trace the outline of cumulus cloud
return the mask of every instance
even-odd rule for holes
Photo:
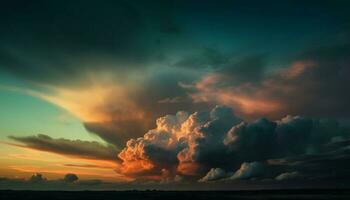
[[[209,113],[194,113],[190,115],[185,112],[179,112],[175,115],[169,115],[159,118],[156,123],[157,127],[146,133],[143,137],[129,140],[125,147],[119,155],[119,158],[123,161],[121,171],[125,173],[143,173],[147,172],[160,173],[162,169],[167,169],[172,174],[177,173],[187,175],[196,175],[199,171],[203,170],[197,162],[206,163],[210,163],[212,159],[209,154],[216,152],[223,145],[221,141],[228,129],[240,121],[233,113],[231,109],[218,106]],[[212,162],[221,162],[220,158],[218,160]],[[209,160],[206,159],[209,155]]]
[[[264,172],[264,166],[262,163],[256,162],[250,162],[252,163],[243,162],[241,166],[234,174],[232,177],[229,178],[234,179],[248,179],[257,177],[261,176]]]
[[[179,174],[185,178],[196,177],[203,182],[224,178],[229,172],[236,171],[230,175],[230,179],[247,179],[268,177],[273,178],[284,172],[292,170],[281,165],[272,165],[266,162],[270,160],[282,158],[301,158],[300,156],[321,154],[339,148],[344,142],[338,138],[347,138],[350,132],[346,127],[340,126],[335,120],[317,119],[295,116],[287,116],[274,122],[264,118],[251,122],[245,122],[238,118],[229,107],[218,106],[209,112],[196,112],[192,114],[181,111],[174,115],[167,115],[158,119],[156,123],[156,128],[149,131],[142,137],[129,140],[123,150],[118,154],[121,164],[115,171],[131,176],[146,177],[160,180],[165,176],[174,177]]]
[[[9,138],[23,144],[15,144],[13,145],[24,147],[45,151],[66,155],[71,156],[80,157],[90,159],[115,160],[114,156],[117,151],[116,148],[110,145],[106,146],[96,142],[77,140],[72,140],[60,138],[51,138],[50,136],[39,134],[40,135],[23,137],[9,136]]]
[[[282,173],[276,177],[275,176],[275,180],[281,181],[286,180],[293,180],[302,178],[302,176],[299,172],[295,171],[291,172],[286,172]]]
[[[231,173],[225,172],[223,169],[219,168],[214,168],[210,169],[208,173],[203,177],[200,180],[199,178],[199,182],[204,182],[213,181],[227,177],[233,174]]]

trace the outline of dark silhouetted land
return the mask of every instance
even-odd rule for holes
[[[270,190],[248,191],[150,191],[76,191],[26,191],[6,190],[0,191],[0,200],[10,200],[21,199],[30,200],[34,199],[47,200],[70,200],[74,199],[93,200],[102,200],[106,199],[121,200],[148,200],[152,199],[171,200],[183,200],[188,199],[195,200],[199,199],[202,200],[213,199],[217,200],[226,199],[233,199],[237,200],[242,199],[258,199],[262,200],[269,199],[280,199],[284,200],[299,199],[345,199],[350,199],[350,190],[339,189],[327,190]]]

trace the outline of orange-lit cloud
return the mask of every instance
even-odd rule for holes
[[[310,60],[308,61],[299,61],[295,62],[289,67],[285,69],[281,70],[280,75],[281,73],[281,76],[286,78],[287,79],[292,79],[297,77],[301,75],[307,70],[315,65],[315,62],[314,62]]]
[[[126,174],[131,176],[146,177],[151,175],[160,179],[164,176],[164,171],[169,176],[174,178],[178,175],[183,176],[198,176],[203,169],[202,165],[198,163],[198,155],[200,152],[198,141],[206,137],[201,129],[203,127],[209,126],[210,121],[216,119],[217,114],[221,121],[221,117],[226,117],[226,120],[230,120],[229,124],[234,124],[238,119],[234,118],[230,110],[225,110],[226,108],[217,107],[210,116],[204,113],[195,113],[191,115],[185,112],[179,112],[175,115],[167,115],[156,120],[157,128],[150,130],[142,137],[135,139],[130,139],[125,147],[118,156],[122,161],[121,165],[115,170],[122,174]]]
[[[226,175],[218,175],[222,178],[228,176],[232,180],[249,178],[263,174],[262,163],[273,158],[283,158],[287,156],[299,156],[307,153],[314,154],[322,153],[327,145],[336,138],[344,142],[341,138],[348,137],[349,131],[346,131],[334,121],[314,119],[297,116],[288,116],[276,121],[271,121],[265,118],[249,122],[237,118],[229,107],[217,106],[209,112],[198,112],[191,114],[181,111],[174,115],[167,115],[158,119],[156,128],[148,131],[143,137],[128,140],[126,147],[118,155],[122,162],[116,167],[116,172],[137,179],[149,179],[161,181],[175,181],[176,177],[182,177],[182,180],[203,180],[207,173],[213,173],[213,168],[223,172],[230,170]]]
[[[132,136],[142,134],[149,123],[150,112],[145,109],[144,105],[141,105],[137,96],[141,86],[135,84],[135,79],[141,81],[138,74],[119,80],[112,75],[100,72],[101,73],[90,73],[90,75],[86,75],[87,83],[82,85],[70,85],[57,86],[37,84],[38,89],[28,89],[13,87],[2,86],[0,89],[9,90],[22,93],[40,98],[66,110],[69,113],[81,120],[87,130],[96,134],[108,143],[118,146],[122,145]]]
[[[260,90],[256,90],[255,86],[249,83],[237,86],[222,87],[218,87],[222,81],[226,78],[222,75],[216,74],[212,74],[205,77],[200,81],[193,86],[198,92],[192,93],[190,95],[194,102],[214,102],[220,104],[229,106],[235,109],[238,114],[248,119],[255,118],[258,116],[268,116],[272,113],[280,111],[282,107],[282,103],[272,99],[268,96],[265,96],[265,92]]]
[[[236,81],[236,77],[221,73],[210,73],[198,81],[191,85],[181,84],[182,87],[192,92],[188,93],[195,103],[203,102],[226,105],[232,107],[238,115],[245,119],[251,120],[263,116],[275,119],[281,117],[287,113],[292,114],[296,114],[296,110],[311,98],[316,98],[311,95],[319,90],[318,87],[318,80],[312,80],[318,77],[311,77],[307,79],[308,76],[313,76],[318,74],[312,72],[317,69],[317,63],[310,60],[301,60],[293,63],[288,67],[284,69],[275,71],[267,75],[260,81]],[[292,98],[295,98],[295,102],[291,103]],[[310,90],[309,94],[306,90]]]
[[[131,95],[130,91],[137,91],[137,88],[127,85],[123,85],[117,82],[113,82],[112,80],[104,80],[102,76],[100,81],[96,76],[90,83],[79,87],[57,86],[58,87],[43,85],[38,85],[43,89],[39,90],[27,89],[9,86],[1,86],[0,89],[23,93],[29,95],[37,97],[52,103],[66,110],[84,122],[103,122],[118,121],[139,120],[144,117],[144,113],[140,107],[135,102],[135,100],[130,97]]]
[[[144,116],[143,112],[129,97],[127,93],[128,88],[113,85],[94,85],[86,88],[80,88],[76,89],[70,88],[51,88],[53,95],[43,94],[41,96],[42,98],[59,106],[67,110],[85,122],[101,122],[120,121],[140,119]]]

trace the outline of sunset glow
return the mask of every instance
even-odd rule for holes
[[[27,1],[19,2],[15,1],[4,2],[0,9],[0,190],[20,189],[25,190],[122,190],[137,189],[226,190],[304,188],[349,187],[350,101],[350,2],[340,0],[330,1],[313,0],[307,1],[224,1],[163,0],[159,1]]]

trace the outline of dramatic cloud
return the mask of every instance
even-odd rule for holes
[[[9,138],[21,143],[24,145],[14,144],[17,146],[26,147],[34,149],[56,153],[65,155],[85,158],[90,159],[115,160],[115,155],[116,151],[115,147],[111,146],[112,145],[105,146],[97,142],[84,141],[80,140],[71,140],[60,138],[56,139],[42,134],[35,136],[21,137],[9,136]]]
[[[235,108],[238,115],[246,119],[255,119],[258,117],[264,116],[276,119],[282,117],[285,113],[321,117],[348,117],[350,96],[343,92],[348,91],[349,73],[349,57],[350,51],[348,43],[343,45],[322,47],[306,51],[298,56],[285,68],[267,73],[262,69],[263,64],[258,64],[258,59],[247,61],[242,61],[243,64],[235,63],[232,73],[225,70],[210,73],[197,82],[191,85],[182,86],[193,91],[190,95],[195,102],[212,102],[229,106]],[[239,70],[242,65],[246,71]],[[251,65],[254,69],[250,70],[249,65]],[[255,69],[257,67],[262,70]]]
[[[194,177],[200,178],[201,183],[223,178],[236,179],[269,178],[273,178],[289,170],[281,165],[271,165],[268,160],[295,156],[300,159],[305,155],[314,155],[328,153],[336,141],[342,141],[349,136],[350,130],[339,125],[335,120],[322,120],[288,116],[278,121],[270,121],[266,119],[262,119],[249,123],[243,122],[233,114],[232,110],[227,107],[217,106],[210,113],[202,112],[197,112],[190,115],[182,111],[174,115],[168,115],[157,120],[157,127],[149,131],[142,137],[128,141],[125,148],[118,155],[122,162],[116,171],[123,174],[154,179],[161,179],[165,175],[171,177],[179,175],[189,178]],[[293,171],[303,171],[293,168]]]
[[[233,172],[226,172],[223,170],[212,169],[201,179],[199,181],[203,182],[203,180],[207,181],[213,181],[217,182],[220,181],[226,183],[239,180],[240,179],[246,179],[252,181],[268,181],[272,182],[277,181],[282,181],[286,183],[296,182],[297,183],[309,182],[313,185],[319,182],[335,181],[339,183],[345,183],[350,176],[348,168],[350,164],[349,155],[349,150],[348,145],[339,145],[337,150],[325,151],[323,153],[303,154],[290,157],[285,157],[278,159],[269,159],[262,163],[260,162],[242,163],[241,167],[232,176]]]
[[[123,161],[121,171],[121,173],[138,173],[154,173],[159,175],[162,170],[167,170],[173,175],[177,173],[187,175],[196,175],[199,171],[203,170],[201,165],[199,165],[197,161],[204,163],[213,162],[213,158],[208,155],[220,150],[221,142],[225,134],[231,126],[237,124],[240,120],[236,118],[230,109],[223,107],[217,107],[209,113],[196,113],[189,115],[185,112],[178,112],[175,116],[168,115],[157,120],[157,128],[149,131],[141,138],[129,140],[126,146],[118,156]],[[223,161],[220,159],[214,162],[219,163]]]
[[[95,133],[105,141],[118,147],[126,142],[128,138],[137,136],[147,128],[150,128],[148,121],[143,119],[150,114],[139,106],[137,101],[132,97],[134,92],[139,91],[136,86],[117,84],[107,80],[101,79],[99,81],[94,77],[95,82],[99,82],[84,88],[60,88],[50,87],[51,94],[40,93],[39,97],[59,106],[70,112],[81,120],[88,131]],[[129,111],[133,109],[133,113]],[[138,126],[134,126],[134,124],[138,124]]]
[[[171,60],[178,50],[190,45],[188,41],[184,41],[180,28],[174,18],[173,12],[180,2],[166,1],[161,1],[150,4],[142,2],[130,2],[120,1],[63,3],[59,1],[49,3],[41,1],[27,3],[19,2],[8,2],[1,8],[0,27],[4,30],[0,35],[0,72],[25,82],[22,90],[32,90],[30,94],[50,102],[66,110],[80,119],[88,131],[95,133],[105,141],[121,148],[128,139],[141,136],[146,131],[153,128],[153,121],[168,112],[174,112],[165,104],[159,104],[158,101],[167,98],[173,98],[172,95],[185,96],[185,91],[178,87],[178,82],[193,80],[193,75],[185,70],[178,70],[171,67],[169,63],[176,62]],[[189,101],[179,104],[185,109],[191,110]]]
[[[66,110],[81,120],[87,130],[94,133],[107,142],[121,148],[131,138],[141,137],[147,130],[154,128],[153,121],[167,113],[173,113],[180,109],[190,112],[207,109],[216,104],[223,104],[234,108],[237,115],[244,119],[254,120],[263,116],[277,119],[287,114],[324,116],[328,114],[336,116],[345,116],[349,113],[347,109],[348,95],[338,91],[347,91],[348,73],[348,48],[346,44],[341,47],[337,46],[305,53],[292,61],[282,72],[272,75],[268,72],[275,71],[278,66],[270,65],[269,54],[279,54],[280,49],[268,51],[251,50],[250,41],[254,38],[261,49],[261,42],[265,43],[266,36],[285,37],[285,33],[279,33],[280,29],[294,31],[305,26],[295,22],[297,27],[272,28],[274,23],[270,24],[272,29],[263,28],[258,36],[235,37],[248,30],[243,28],[240,20],[242,13],[257,17],[255,21],[270,21],[270,17],[262,16],[243,4],[227,2],[216,4],[208,2],[200,6],[183,1],[158,1],[152,4],[142,2],[108,1],[103,3],[78,1],[69,3],[36,1],[29,3],[18,3],[8,2],[1,8],[0,61],[0,71],[24,82],[24,90],[33,90],[30,94],[50,102]],[[274,7],[259,4],[258,9],[268,10],[278,16],[274,18],[280,27],[293,16],[299,21],[299,12],[292,6],[288,12],[278,12]],[[224,29],[217,32],[231,36],[218,40],[211,37],[213,29],[213,24],[202,24],[201,21],[224,24]],[[336,6],[328,3],[320,3],[332,17],[334,13],[342,13],[341,22],[347,14]],[[320,19],[316,22],[308,16],[300,19],[310,27],[317,27],[320,22],[330,21],[319,17],[316,12],[311,15]],[[223,19],[219,17],[222,9],[231,14]],[[291,37],[302,41],[298,32]],[[250,23],[249,19],[243,26],[248,28]],[[320,10],[312,5],[313,11]],[[208,12],[194,12],[202,9]],[[304,41],[300,48],[307,46]],[[204,32],[192,32],[197,29]]]
[[[172,68],[169,72],[167,68],[163,70],[151,71],[129,72],[128,75],[121,78],[116,78],[113,73],[94,72],[84,78],[91,83],[80,86],[52,86],[36,84],[34,89],[24,89],[26,88],[0,86],[0,89],[16,92],[37,97],[60,107],[81,120],[85,128],[90,132],[95,134],[108,143],[114,145],[118,148],[122,148],[126,141],[132,138],[142,136],[144,132],[154,127],[153,121],[157,118],[165,113],[176,112],[178,106],[190,111],[207,107],[207,105],[193,105],[191,99],[187,98],[186,91],[177,85],[179,81],[188,81],[195,77],[194,73],[185,73]],[[169,106],[169,103],[173,104],[176,99],[176,106]],[[173,99],[172,101],[164,101],[164,99]],[[175,79],[174,74],[177,75]]]
[[[17,143],[12,145],[81,158],[115,161],[116,172],[131,179],[155,181],[167,184],[184,181],[193,181],[197,184],[206,184],[211,181],[286,180],[320,178],[348,177],[348,154],[350,130],[342,125],[349,124],[350,112],[350,78],[349,12],[344,2],[256,2],[252,4],[242,1],[203,2],[174,0],[151,2],[118,0],[96,1],[47,1],[23,2],[14,0],[3,4],[0,10],[0,90],[12,91],[36,97],[48,102],[81,121],[85,129],[101,138],[107,144],[40,135],[23,137],[10,136]],[[96,165],[73,162],[65,166],[101,169],[107,167],[95,160]],[[4,130],[16,130],[16,122],[5,125]],[[90,181],[83,184],[99,185],[101,181]],[[25,181],[25,189],[31,185]],[[17,100],[9,103],[16,106]],[[39,175],[32,178],[40,180]]]

